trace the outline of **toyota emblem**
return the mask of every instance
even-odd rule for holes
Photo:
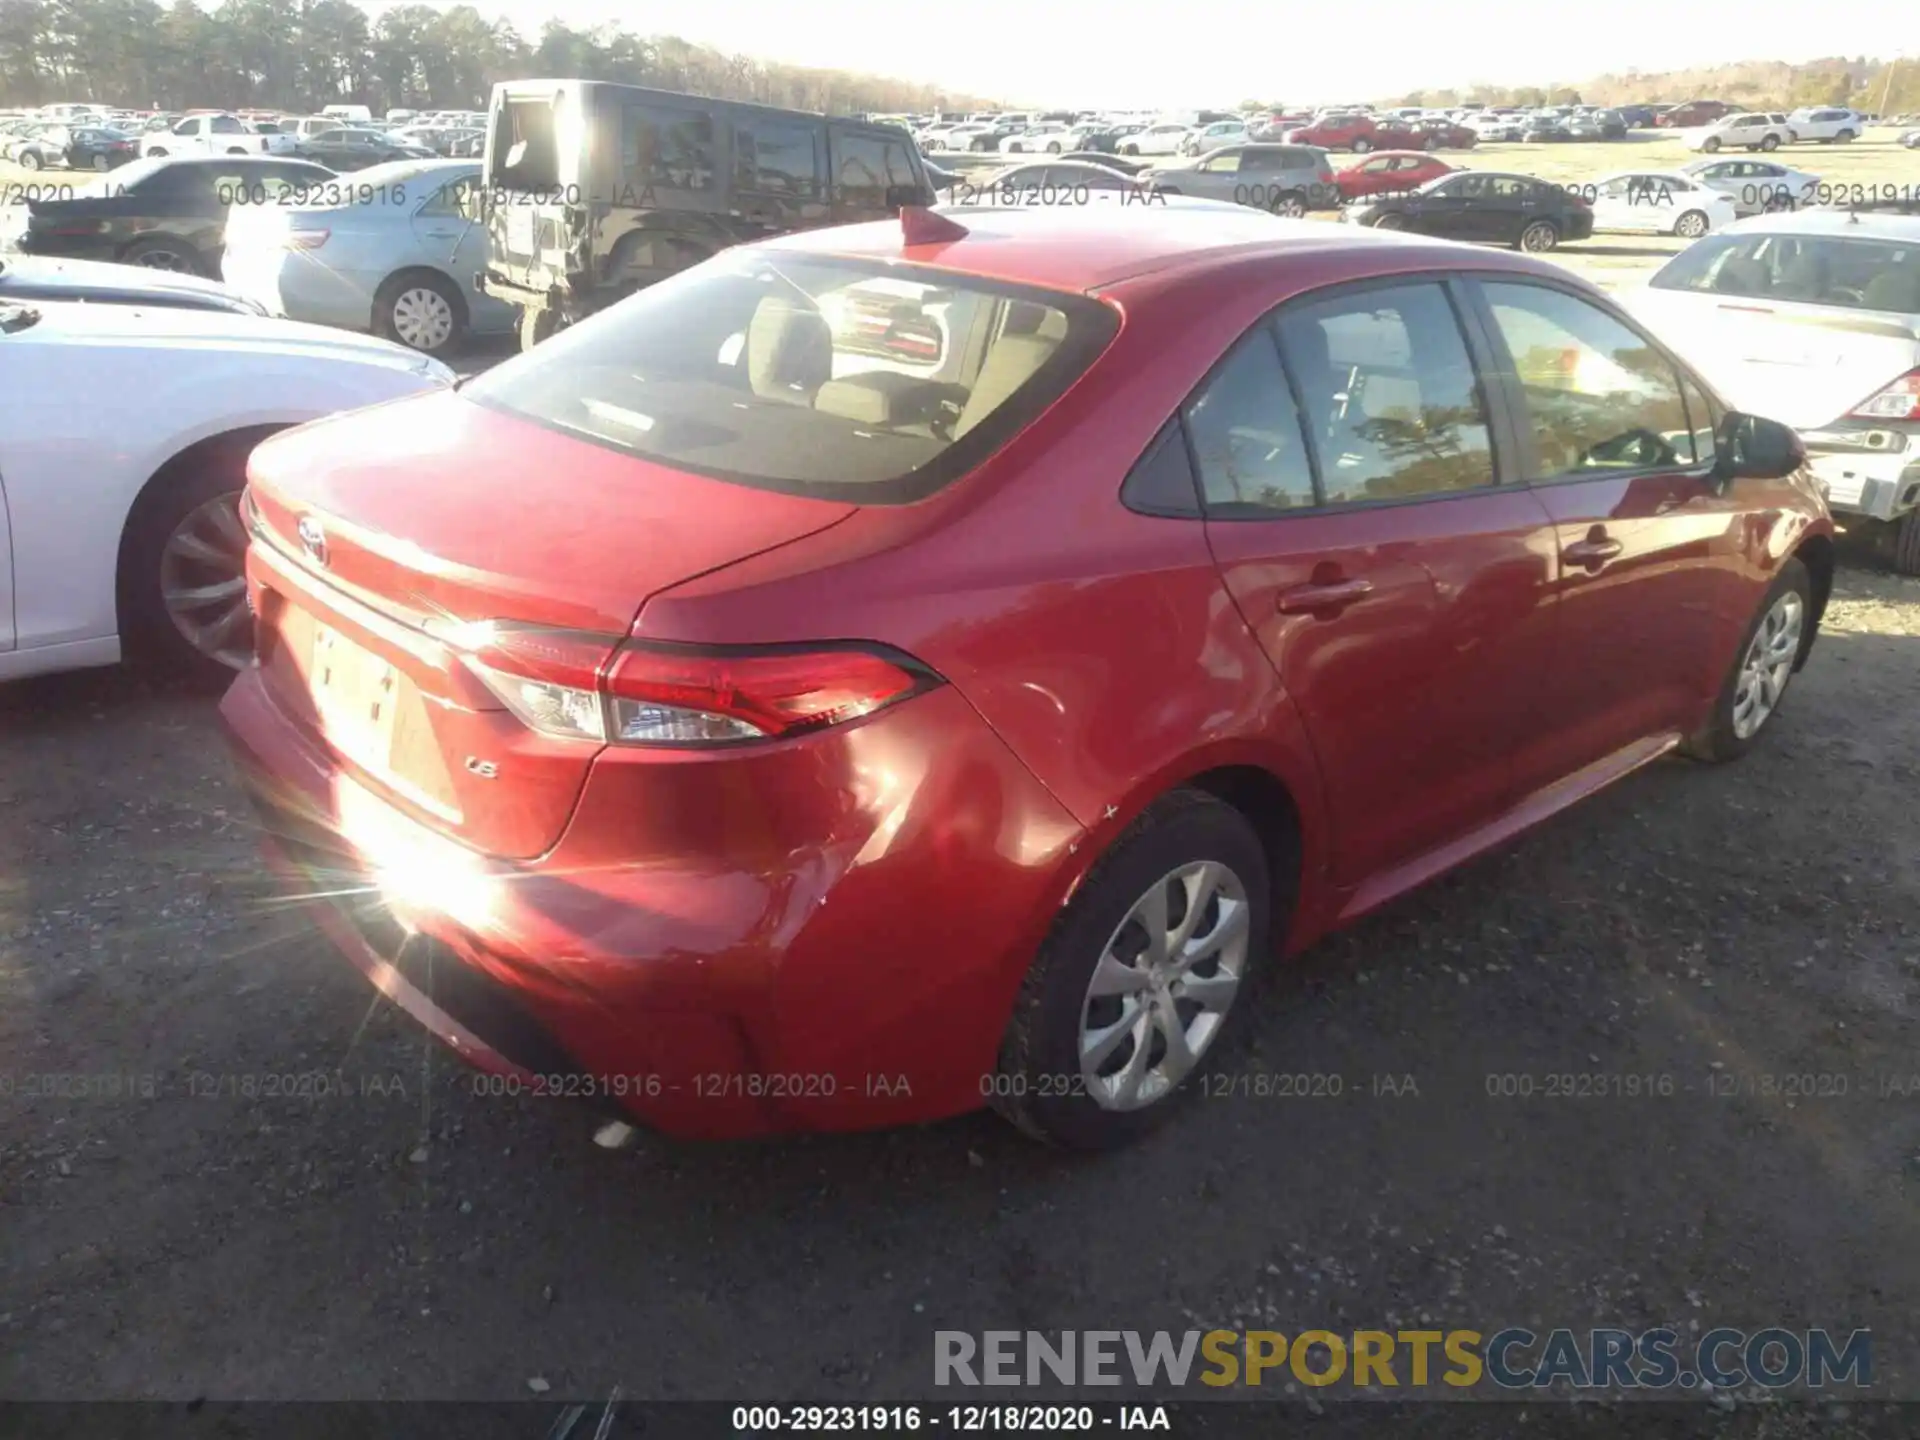
[[[308,557],[317,565],[324,567],[328,562],[328,550],[325,532],[319,521],[310,515],[300,519],[298,526],[298,535]]]

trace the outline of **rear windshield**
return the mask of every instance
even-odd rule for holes
[[[1920,238],[1910,242],[1838,236],[1761,233],[1709,237],[1686,249],[1652,278],[1651,287],[1812,304],[1903,315],[1920,314]]]
[[[1085,370],[1118,328],[1114,311],[1084,296],[1000,284],[942,272],[802,255],[734,250],[649,288],[465,383],[461,393],[478,402],[672,467],[765,489],[861,503],[904,503],[923,498],[971,469],[1047,407]]]

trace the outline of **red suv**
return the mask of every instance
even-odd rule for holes
[[[1832,525],[1790,430],[1727,410],[1705,383],[1591,285],[1534,258],[1284,221],[1253,211],[1086,208],[903,217],[743,246],[659,284],[461,386],[284,431],[254,451],[245,503],[258,654],[221,706],[272,846],[340,947],[389,995],[507,1092],[577,1095],[685,1136],[923,1121],[991,1103],[1037,1135],[1086,1148],[1121,1143],[1161,1117],[1230,1040],[1260,968],[1672,750],[1726,761],[1761,739],[1813,641],[1832,575]],[[869,324],[879,297],[938,341],[931,354],[876,347]]]
[[[1387,149],[1423,149],[1425,136],[1406,124],[1380,121],[1369,115],[1355,114],[1339,116],[1325,116],[1311,124],[1288,132],[1286,138],[1289,143],[1308,144],[1331,150],[1348,150],[1358,153]]]

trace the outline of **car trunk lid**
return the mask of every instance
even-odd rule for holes
[[[274,700],[364,782],[433,827],[487,853],[518,859],[543,853],[559,838],[599,744],[538,735],[517,720],[464,660],[462,636],[496,621],[601,638],[609,656],[648,598],[661,590],[835,525],[857,510],[850,504],[756,491],[670,469],[498,413],[449,392],[322,421],[272,438],[256,451],[248,472],[260,662]]]

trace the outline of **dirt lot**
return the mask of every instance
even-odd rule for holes
[[[1304,956],[1252,1021],[1247,1070],[1342,1077],[1338,1098],[1207,1098],[1138,1150],[1088,1161],[1041,1152],[987,1116],[901,1133],[736,1146],[593,1149],[582,1116],[558,1103],[476,1097],[468,1076],[370,992],[259,879],[251,827],[205,699],[103,671],[0,688],[0,1100],[0,1397],[515,1398],[537,1377],[558,1394],[734,1399],[927,1399],[935,1329],[1454,1326],[1871,1327],[1878,1395],[1920,1400],[1920,806],[1920,581],[1895,580],[1856,556],[1843,571],[1825,635],[1763,748],[1730,768],[1666,762]],[[1672,1077],[1668,1096],[1518,1099],[1489,1092],[1566,1074]],[[318,1071],[340,1092],[318,1100],[244,1095]],[[1778,1077],[1813,1077],[1816,1097],[1783,1097]]]

